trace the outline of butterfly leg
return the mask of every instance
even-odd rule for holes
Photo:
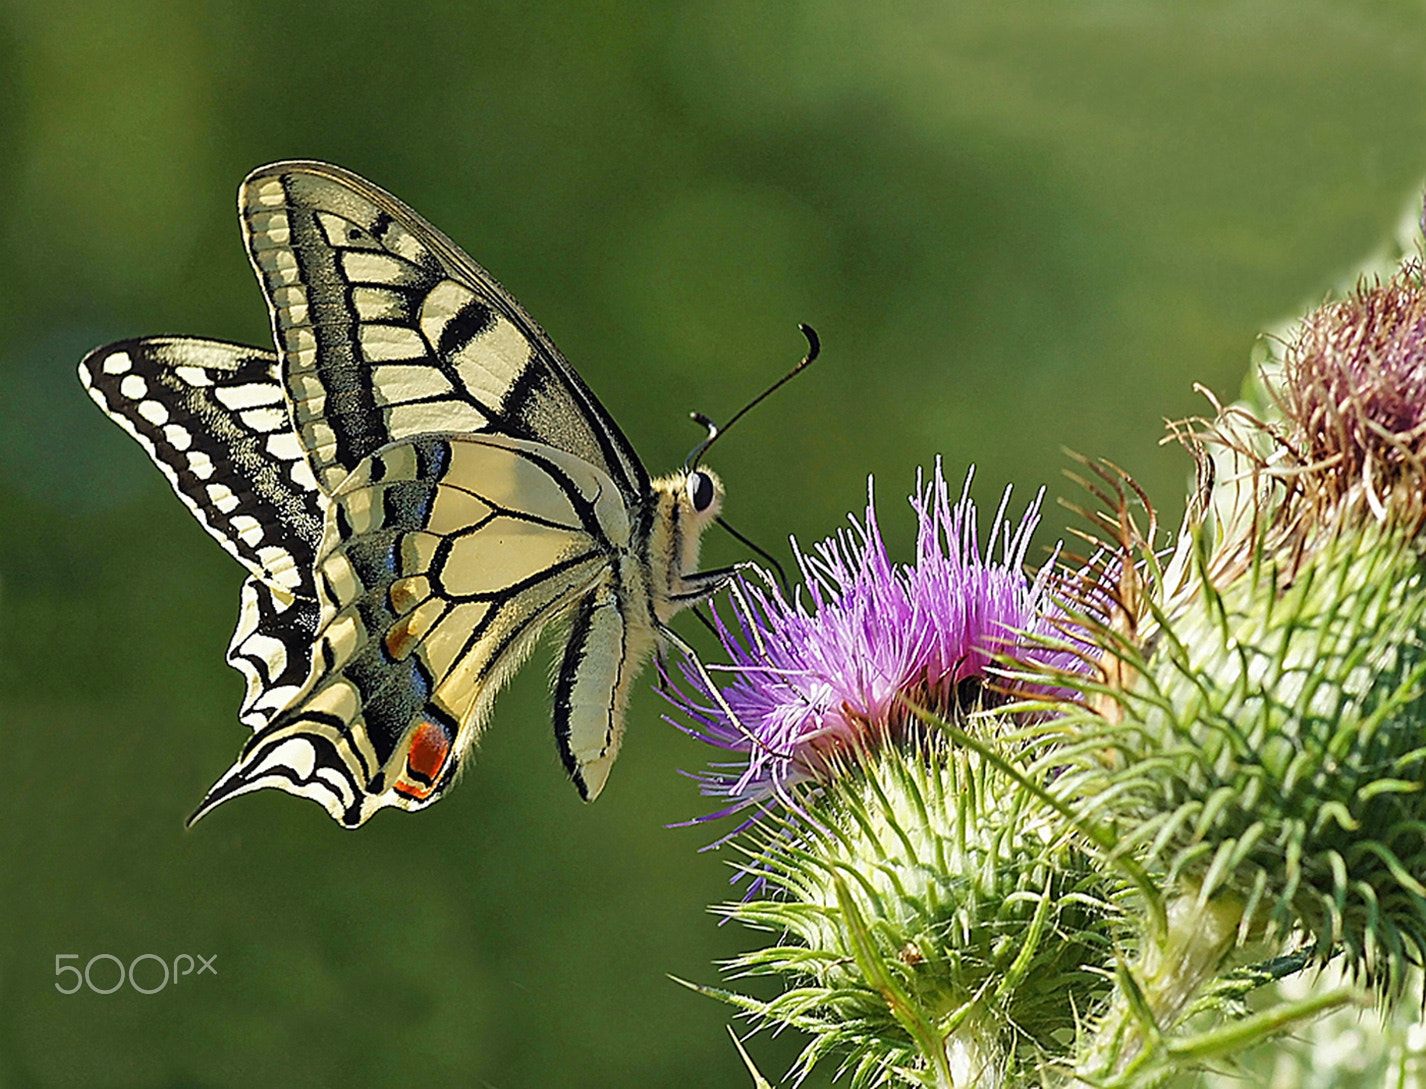
[[[757,570],[756,565],[750,562],[743,562],[729,566],[705,571],[679,575],[678,586],[669,594],[669,600],[680,608],[706,600],[725,587],[731,584],[739,573],[748,570]]]

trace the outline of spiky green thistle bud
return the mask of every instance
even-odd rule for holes
[[[799,1028],[813,1037],[799,1060],[798,1076],[829,1053],[838,1055],[854,1086],[906,1084],[942,1087],[994,1087],[1013,1083],[1048,1059],[1068,1056],[1081,1017],[1097,1007],[1109,989],[1104,967],[1112,961],[1112,930],[1119,918],[1108,891],[1117,887],[1086,854],[1064,843],[1046,812],[1020,784],[975,755],[934,737],[917,746],[890,746],[846,760],[827,786],[806,802],[803,818],[762,825],[747,843],[749,872],[764,881],[760,895],[718,909],[729,918],[780,935],[774,944],[742,955],[727,966],[731,976],[776,975],[786,989],[770,1001],[708,989],[762,1022]]]
[[[1163,924],[1144,928],[1134,965],[1082,1068],[1100,1078],[1120,1074],[1160,1045],[1233,951],[1260,940],[1259,956],[1299,948],[1319,963],[1334,959],[1387,1006],[1400,996],[1408,967],[1426,955],[1426,589],[1420,532],[1426,492],[1426,297],[1419,266],[1411,264],[1387,284],[1367,288],[1306,318],[1271,391],[1278,409],[1264,422],[1227,409],[1199,437],[1224,449],[1248,472],[1217,494],[1219,521],[1203,516],[1188,525],[1173,561],[1163,570],[1144,541],[1122,533],[1118,555],[1083,599],[1106,604],[1084,624],[1103,654],[1100,680],[1077,685],[1088,695],[1049,730],[1041,770],[1058,769],[1054,792],[1081,825],[1114,845],[1109,860],[1130,860],[1157,876],[1167,906],[1150,913]]]

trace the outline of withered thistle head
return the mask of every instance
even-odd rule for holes
[[[1426,277],[1419,261],[1409,261],[1387,283],[1362,284],[1344,300],[1327,304],[1305,318],[1296,337],[1285,349],[1282,376],[1274,391],[1285,420],[1283,438],[1305,498],[1314,504],[1353,509],[1362,505],[1378,519],[1419,524],[1426,487]]]

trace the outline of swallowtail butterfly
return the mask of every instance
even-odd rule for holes
[[[452,783],[490,713],[494,697],[550,623],[564,625],[564,646],[554,683],[554,730],[564,765],[584,799],[600,794],[620,745],[631,682],[658,645],[680,642],[666,625],[675,612],[716,592],[728,571],[696,572],[701,531],[718,515],[724,491],[716,476],[696,466],[653,481],[618,426],[534,320],[480,267],[405,204],[357,175],[325,163],[290,160],[256,169],[239,187],[239,213],[248,253],[269,304],[277,352],[182,336],[126,340],[97,349],[80,364],[80,376],[95,402],[143,446],[199,521],[248,570],[228,659],[247,681],[239,718],[255,732],[189,821],[234,796],[269,786],[315,800],[345,827],[357,827],[383,806],[416,811],[436,801]]]

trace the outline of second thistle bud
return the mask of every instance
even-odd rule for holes
[[[1426,580],[1420,531],[1426,502],[1426,291],[1419,266],[1409,265],[1389,283],[1362,289],[1306,318],[1270,390],[1275,405],[1266,422],[1226,409],[1202,437],[1237,457],[1235,515],[1216,526],[1206,519],[1185,533],[1161,595],[1149,594],[1137,642],[1103,631],[1101,649],[1127,683],[1094,690],[1111,714],[1070,709],[1075,754],[1055,789],[1111,833],[1121,854],[1161,877],[1169,933],[1144,942],[1182,950],[1199,978],[1155,981],[1146,952],[1139,980],[1149,1013],[1166,1030],[1236,945],[1261,937],[1323,963],[1331,958],[1388,1004],[1400,994],[1410,965],[1426,955]],[[1213,927],[1175,935],[1175,919],[1201,919],[1205,910],[1232,916],[1227,940]]]

